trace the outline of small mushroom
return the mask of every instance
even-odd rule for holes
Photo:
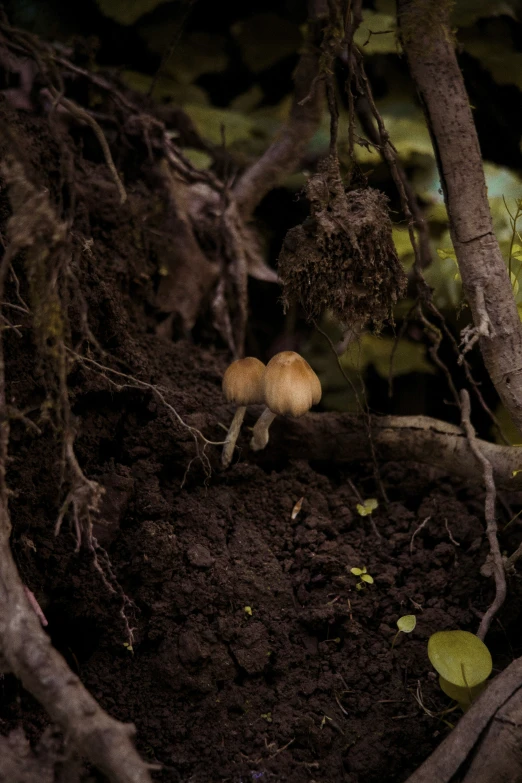
[[[248,404],[258,404],[264,401],[262,380],[265,369],[265,365],[259,360],[253,357],[246,357],[235,361],[226,369],[222,382],[222,390],[228,402],[233,402],[238,406],[228,431],[224,444],[222,455],[222,464],[225,468],[229,466],[232,459],[235,446]]]
[[[321,385],[319,379],[313,370],[303,357],[292,351],[285,351],[275,355],[268,363],[263,378],[264,400],[267,406],[254,426],[250,446],[255,451],[265,448],[269,439],[269,427],[277,415],[284,415],[297,418],[305,414],[314,405],[320,401],[322,393]]]

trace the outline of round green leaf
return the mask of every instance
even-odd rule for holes
[[[412,615],[401,616],[397,621],[397,626],[400,631],[404,633],[411,633],[416,626],[416,616]]]
[[[466,631],[456,630],[458,631],[444,631],[433,634],[428,641],[428,656],[436,671],[449,683],[465,688],[473,688],[487,679],[492,669],[492,661],[490,652],[484,643],[475,635]]]
[[[480,694],[485,689],[486,685],[485,681],[471,688],[462,687],[453,684],[444,679],[442,676],[439,676],[439,684],[443,692],[452,699],[458,702],[462,709],[466,710],[471,704]]]

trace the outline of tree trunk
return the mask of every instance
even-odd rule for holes
[[[493,230],[480,149],[469,101],[455,54],[455,43],[449,23],[450,2],[446,0],[396,0],[401,41],[406,54],[411,74],[423,105],[436,156],[450,224],[450,230],[459,266],[465,297],[471,309],[485,364],[499,394],[516,425],[522,432],[522,329],[507,270]]]

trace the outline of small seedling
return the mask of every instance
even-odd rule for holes
[[[350,573],[351,573],[355,576],[360,577],[360,581],[356,585],[356,590],[361,590],[365,588],[366,584],[373,584],[374,580],[372,576],[367,573],[366,567],[360,568],[355,567],[350,569]]]
[[[373,498],[369,498],[360,503],[357,504],[356,507],[358,514],[363,517],[370,515],[375,510],[378,508],[378,503],[377,499]]]
[[[405,633],[409,634],[415,629],[416,625],[416,615],[406,615],[401,617],[397,620],[397,624],[398,630],[393,639],[391,649],[393,650],[397,639],[400,633]]]
[[[246,615],[248,616],[252,616],[253,612],[252,613],[252,608],[249,606],[244,606],[243,610]]]
[[[492,660],[490,652],[484,643],[475,635],[469,632],[459,630],[438,632],[432,635],[428,642],[428,657],[439,675],[439,683],[441,688],[447,695],[456,700],[465,712],[472,702],[486,686],[486,682],[492,670]]]

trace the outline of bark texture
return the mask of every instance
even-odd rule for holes
[[[479,143],[466,90],[455,52],[455,44],[449,23],[450,3],[445,0],[396,0],[401,39],[412,77],[422,102],[436,155],[450,223],[450,230],[459,266],[465,297],[471,309],[485,364],[500,396],[517,427],[522,431],[522,329],[507,270],[493,229]]]
[[[432,466],[447,473],[483,485],[483,466],[474,454],[468,439],[460,427],[425,416],[385,416],[371,418],[371,436],[376,455],[380,460],[418,462]],[[366,422],[359,416],[334,413],[310,413],[296,420],[277,416],[271,427],[268,445],[254,456],[247,450],[242,452],[243,457],[272,463],[278,459],[304,459],[316,461],[353,463],[373,459]],[[514,490],[522,490],[522,473],[512,474],[522,469],[522,449],[477,440],[481,453],[490,461],[497,487]],[[217,420],[226,421],[230,415],[228,407],[217,408],[212,415],[208,415],[206,423],[210,428]],[[201,415],[193,416],[194,426],[201,425]],[[253,405],[249,410],[252,415],[255,410]],[[187,417],[187,422],[191,423],[191,417]]]
[[[10,523],[4,497],[0,502],[0,668],[17,676],[25,687],[45,708],[53,721],[59,725],[81,755],[86,757],[103,772],[112,783],[152,783],[147,764],[142,761],[134,747],[131,738],[135,734],[134,725],[122,723],[112,718],[99,706],[61,656],[53,647],[36,614],[30,605],[12,557],[9,544]]]
[[[522,759],[519,728],[522,717],[522,659],[518,658],[506,670],[496,677],[467,713],[460,720],[458,724],[427,761],[410,776],[406,783],[486,783],[519,783],[522,779]]]

